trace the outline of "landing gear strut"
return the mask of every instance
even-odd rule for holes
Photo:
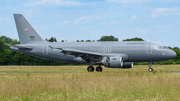
[[[149,66],[149,67],[148,71],[151,72],[153,71],[153,68],[151,68],[151,62],[148,62]]]
[[[103,70],[101,66],[99,65],[96,69],[97,72],[102,72],[102,70]]]

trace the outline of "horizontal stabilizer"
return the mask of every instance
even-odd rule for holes
[[[8,44],[4,44],[6,45],[17,48],[27,50],[33,50],[33,48],[31,47],[20,46]]]

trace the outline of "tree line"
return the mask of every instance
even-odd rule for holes
[[[16,44],[20,44],[20,42],[15,39],[11,39],[11,38],[5,36],[1,36],[0,39],[0,65],[74,65],[77,63],[70,63],[54,61],[40,58],[34,57],[27,55],[16,52],[9,49],[9,46],[5,45],[6,44],[10,44],[14,45]],[[157,65],[174,64],[180,64],[180,49],[177,47],[171,48],[173,47],[168,47],[171,49],[175,51],[177,55],[175,58],[170,60],[166,61],[153,62],[153,64]],[[103,36],[98,40],[96,41],[119,41],[119,39],[111,35],[112,36]],[[135,37],[136,38],[127,39],[122,40],[124,41],[145,41],[141,38],[139,38]],[[51,39],[45,39],[46,41],[51,42],[57,42],[56,38],[54,37],[49,38]],[[76,42],[97,42],[94,40],[76,40]],[[135,65],[146,65],[149,63],[145,62],[141,62],[143,63],[135,63]],[[61,42],[65,42],[63,39]]]

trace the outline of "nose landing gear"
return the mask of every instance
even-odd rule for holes
[[[151,72],[153,71],[153,68],[149,68],[148,71]]]
[[[153,71],[153,68],[151,68],[151,62],[148,62],[149,66],[149,67],[148,71],[151,72]]]

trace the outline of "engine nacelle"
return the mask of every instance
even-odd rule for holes
[[[103,62],[104,66],[110,68],[119,68],[123,67],[123,58],[118,56],[114,57],[104,57]]]
[[[124,62],[123,67],[121,68],[125,69],[129,69],[133,67],[133,62]]]

